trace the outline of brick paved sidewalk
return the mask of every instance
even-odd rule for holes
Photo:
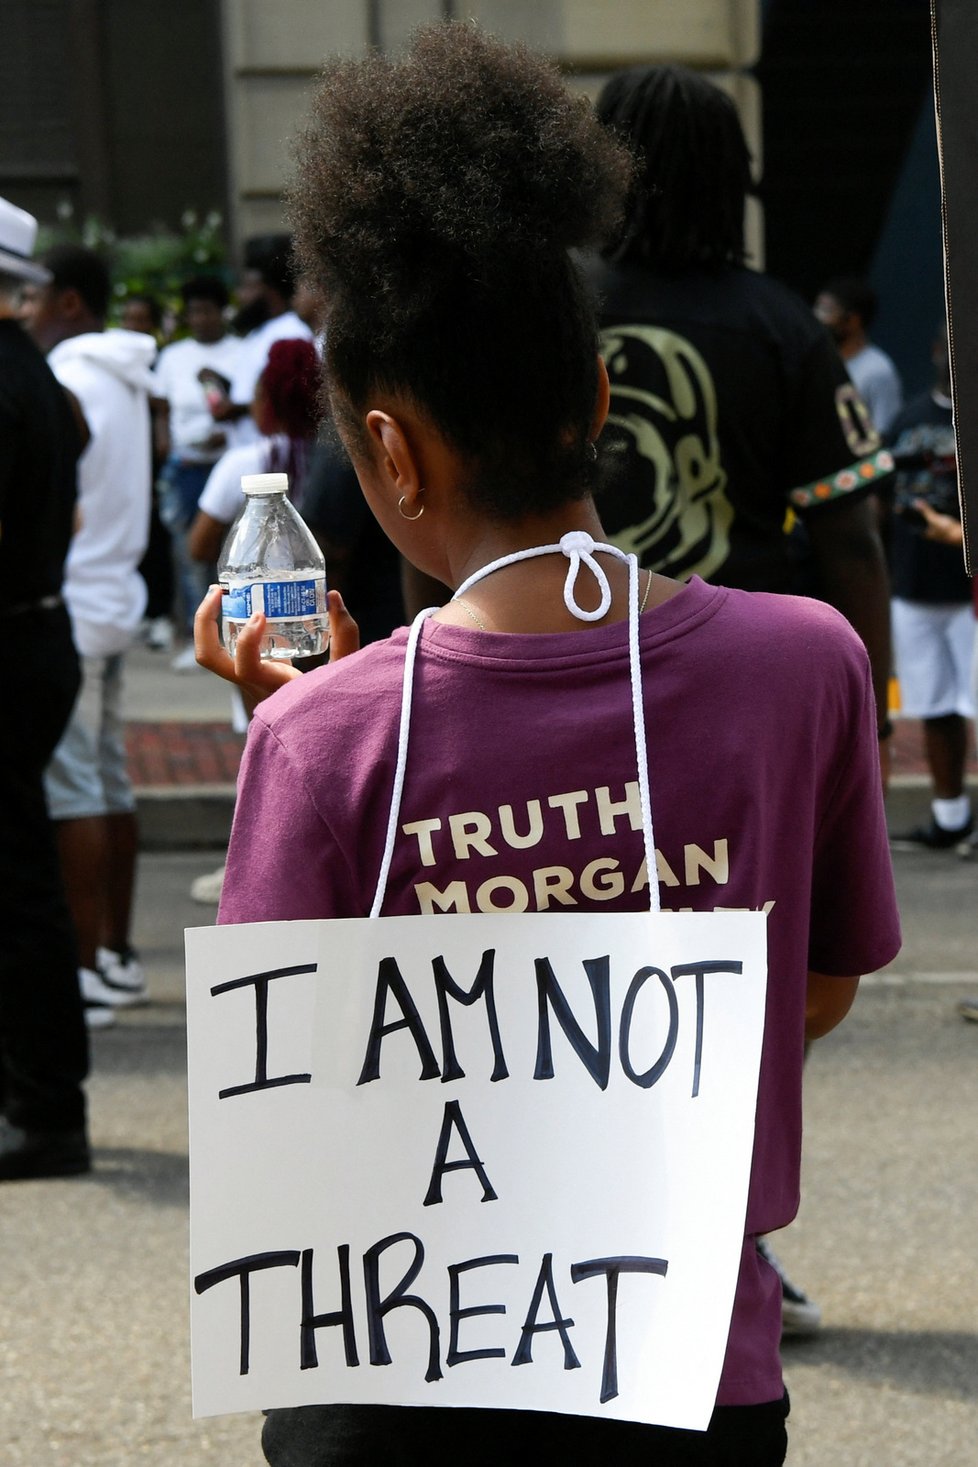
[[[226,722],[175,722],[131,722],[126,724],[126,741],[130,777],[136,789],[225,785],[235,784],[245,736],[234,733]]]
[[[245,736],[235,734],[226,722],[168,722],[130,722],[126,728],[130,776],[136,788],[192,787],[235,784]],[[895,720],[892,747],[892,771],[894,778],[926,775],[922,725],[916,720]],[[971,779],[978,778],[978,767],[973,750],[968,766]]]

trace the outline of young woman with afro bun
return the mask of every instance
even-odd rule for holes
[[[542,1412],[326,1405],[268,1412],[262,1441],[268,1462],[283,1467],[346,1464],[682,1464],[764,1467],[784,1461],[787,1406],[779,1362],[780,1282],[753,1246],[755,1236],[786,1225],[798,1205],[801,1069],[804,1041],[830,1030],[848,1011],[860,974],[890,960],[899,944],[881,802],[872,693],[864,648],[835,611],[809,602],[669,581],[598,549],[565,602],[568,559],[605,540],[591,492],[592,461],[609,400],[591,305],[570,251],[598,245],[618,220],[633,168],[627,154],[542,59],[458,23],[421,30],[404,55],[329,63],[300,143],[291,211],[302,265],[327,301],[325,366],[330,409],[372,511],[394,544],[419,569],[460,592],[420,624],[405,782],[383,907],[384,915],[460,910],[515,909],[648,909],[641,823],[604,808],[636,787],[628,617],[636,626],[660,883],[668,907],[768,909],[769,985],[746,1234],[727,1352],[713,1418],[706,1433]],[[356,629],[332,592],[333,664],[304,676],[257,660],[258,625],[239,638],[235,665],[219,647],[217,589],[197,612],[198,660],[261,697],[243,761],[220,922],[367,916],[377,885],[391,800],[408,630],[356,652]],[[452,816],[481,811],[479,839],[452,839]],[[716,856],[710,876],[685,867],[682,852],[694,845]],[[606,861],[603,888],[586,875]]]

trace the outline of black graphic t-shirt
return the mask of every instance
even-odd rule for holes
[[[769,278],[743,268],[662,276],[642,267],[591,261],[586,269],[598,299],[602,351],[611,381],[611,412],[599,444],[603,481],[599,509],[607,533],[620,548],[638,553],[641,564],[683,580],[696,573],[711,582],[750,590],[789,591],[805,590],[804,537],[789,533],[795,516],[827,512],[842,499],[867,492],[892,467],[829,336],[800,298]]]
[[[950,403],[936,401],[929,392],[911,401],[895,418],[888,435],[897,471],[893,481],[893,513],[890,522],[889,549],[893,595],[903,599],[938,604],[966,603],[972,599],[971,581],[965,571],[961,549],[925,539],[919,527],[901,512],[915,498],[925,499],[939,512],[958,516],[958,506],[955,441]]]

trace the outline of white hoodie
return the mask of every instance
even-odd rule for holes
[[[148,396],[154,387],[150,369],[157,347],[151,336],[121,329],[70,337],[53,348],[47,359],[57,379],[77,396],[92,436],[79,462],[79,508],[81,525],[71,544],[65,568],[64,594],[72,620],[76,644],[84,656],[104,656],[127,649],[146,605],[146,587],[137,570],[148,540],[151,484],[151,434]]]

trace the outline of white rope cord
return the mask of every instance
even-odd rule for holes
[[[398,750],[385,845],[373,903],[369,914],[371,918],[380,916],[385,895],[397,832],[405,775],[410,725],[414,670],[418,644],[424,623],[439,608],[431,607],[419,612],[411,625],[405,656],[398,741]]]
[[[653,832],[639,644],[638,559],[613,546],[596,542],[584,531],[574,531],[564,535],[558,544],[523,550],[501,558],[482,567],[458,587],[453,598],[457,600],[486,576],[509,565],[547,554],[564,553],[570,562],[564,586],[564,602],[571,614],[581,621],[596,621],[605,615],[611,604],[611,589],[605,572],[593,555],[597,550],[627,562],[629,572],[628,631],[631,696],[650,910],[657,913],[660,903]],[[419,613],[411,626],[405,656],[397,757],[385,846],[370,916],[379,917],[383,906],[399,821],[408,750],[415,662],[423,623],[439,608],[431,607]],[[601,597],[598,609],[590,612],[579,606],[574,596],[575,585],[582,561],[596,578]]]
[[[589,622],[599,620],[605,616],[611,604],[611,589],[605,572],[594,557],[594,550],[599,549],[625,561],[628,557],[616,547],[596,544],[587,532],[573,531],[564,535],[559,543],[523,550],[498,559],[481,568],[459,586],[453,596],[454,601],[465,595],[468,590],[490,573],[516,563],[543,555],[564,553],[570,562],[563,592],[566,608],[578,619]],[[595,611],[587,611],[579,605],[574,597],[574,589],[582,560],[594,574],[600,593],[600,603]]]
[[[638,563],[636,555],[629,555],[629,600],[628,621],[630,677],[635,745],[649,896],[650,912],[660,911],[660,897],[655,850],[650,789],[639,640],[638,583]]]

